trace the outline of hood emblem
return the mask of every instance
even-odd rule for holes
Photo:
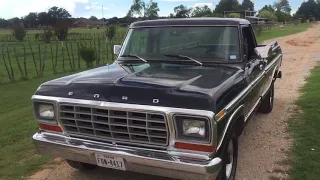
[[[153,103],[158,104],[159,103],[159,99],[153,99]]]
[[[122,96],[122,100],[123,100],[127,101],[128,99],[128,97],[126,96]]]
[[[99,94],[94,94],[94,98],[98,99],[100,96]]]

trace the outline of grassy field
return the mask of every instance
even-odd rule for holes
[[[290,122],[289,126],[294,135],[294,141],[292,153],[292,161],[291,176],[293,180],[320,180],[320,123],[319,119],[320,113],[320,68],[319,66],[313,70],[311,76],[307,80],[307,84],[301,89],[302,95],[297,103],[302,111],[303,112],[299,114]]]
[[[15,82],[23,79],[31,79],[38,76],[46,76],[58,72],[63,72],[73,70],[77,70],[85,67],[85,62],[79,57],[79,48],[82,45],[94,47],[97,51],[98,59],[95,65],[98,66],[113,62],[113,44],[121,44],[123,37],[125,33],[125,29],[122,29],[117,32],[116,38],[111,42],[106,40],[105,36],[100,36],[96,39],[94,34],[81,34],[81,37],[85,37],[85,39],[69,39],[62,44],[60,41],[52,41],[51,43],[47,44],[41,41],[8,42],[0,41],[0,84],[9,83],[13,73]],[[42,74],[40,65],[44,63],[44,69]],[[21,66],[22,72],[20,69]]]
[[[99,29],[93,28],[92,29],[86,28],[85,28],[72,28],[68,31],[71,33],[102,33],[106,30],[102,28]],[[11,34],[11,29],[0,29],[0,35],[7,35]],[[41,33],[41,31],[40,30],[36,30],[32,29],[34,30],[29,30],[28,29],[27,34],[33,35],[37,33]]]
[[[281,30],[279,29],[281,28],[276,28],[271,30],[263,31],[259,37],[257,39],[258,42],[262,42],[266,40],[284,36],[301,32],[305,31],[307,28],[311,27],[311,24],[301,24],[297,25],[294,25],[288,26]]]
[[[26,81],[19,81],[8,84],[0,84],[0,125],[0,142],[1,146],[0,151],[0,180],[20,179],[28,175],[50,160],[48,156],[37,155],[31,140],[32,134],[36,132],[38,127],[33,118],[33,112],[30,98],[38,86],[43,82],[66,75],[82,69],[75,69],[71,72],[69,67],[63,71],[63,70],[59,70],[56,74],[52,72],[51,56],[48,53],[46,69],[44,76],[39,78],[30,79]],[[264,31],[259,39],[260,43],[264,39],[279,37],[285,35],[282,33],[288,34],[302,31],[307,29],[308,25],[300,25],[298,26],[293,26],[291,30],[287,29],[286,31],[280,30],[271,30],[274,32],[271,34]],[[31,67],[30,71],[31,73],[33,64],[32,59],[28,59]],[[66,57],[65,66],[70,67],[69,61]],[[3,73],[3,65],[0,65],[0,74]],[[61,68],[61,59],[58,60],[59,68]],[[12,59],[12,63],[14,63],[16,59]],[[308,146],[309,150],[313,146]],[[320,150],[319,145],[316,149]],[[304,160],[308,158],[303,156]],[[319,142],[319,134],[318,137],[317,141]],[[82,63],[80,67],[84,67]],[[315,151],[312,153],[319,152],[320,151]],[[37,44],[34,49],[37,49]],[[0,61],[2,61],[1,56],[0,57]],[[319,158],[319,153],[317,157]]]

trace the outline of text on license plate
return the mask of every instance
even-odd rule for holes
[[[124,159],[120,157],[116,157],[102,154],[95,154],[96,159],[98,167],[99,166],[109,168],[121,170],[126,170],[124,162]]]

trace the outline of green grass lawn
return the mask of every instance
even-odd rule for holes
[[[293,133],[294,137],[294,141],[292,151],[292,160],[291,158],[292,167],[290,172],[293,180],[319,180],[320,178],[320,114],[320,68],[318,65],[312,72],[311,76],[307,80],[307,84],[301,89],[302,95],[297,102],[297,103],[302,111],[302,113],[298,114],[289,124],[290,129]]]
[[[19,179],[23,176],[25,177],[36,170],[43,164],[47,162],[51,158],[41,155],[37,155],[31,140],[32,134],[36,132],[38,128],[34,120],[31,101],[31,97],[34,92],[41,83],[65,75],[70,74],[70,68],[66,68],[66,71],[61,70],[61,56],[59,55],[59,74],[54,74],[52,71],[51,54],[49,51],[48,53],[46,69],[44,76],[40,78],[34,78],[30,75],[31,79],[24,81],[20,81],[8,84],[1,84],[0,87],[0,135],[0,142],[1,146],[0,151],[0,180]],[[263,32],[261,37],[259,37],[259,42],[263,39],[273,38],[281,36],[290,34],[306,30],[309,25],[300,25],[298,26],[290,27],[292,30],[272,30],[273,33]],[[32,59],[28,58],[28,67],[30,67],[29,72],[34,71]],[[2,61],[0,67],[0,76],[6,76]],[[19,77],[19,72],[15,63],[14,57],[11,61],[18,74],[17,77]],[[69,67],[69,61],[66,55],[65,62],[65,66]],[[309,153],[315,153],[320,151],[319,143],[315,151]],[[313,135],[319,139],[314,140],[312,136],[312,140],[319,142],[320,137],[315,134]],[[34,48],[36,52],[38,45],[36,44]],[[35,53],[37,59],[39,53]],[[298,150],[303,150],[301,146],[297,151]],[[85,67],[82,63],[80,67]],[[312,148],[311,144],[308,149]],[[303,156],[304,160],[308,159]],[[20,49],[18,53],[22,53]],[[19,59],[23,58],[19,55]],[[74,70],[79,72],[79,69]],[[320,72],[317,73],[320,77]],[[2,58],[0,55],[0,62]],[[318,171],[314,171],[319,173],[319,167]],[[317,108],[316,111],[320,111]],[[319,153],[317,157],[319,158]]]
[[[281,30],[280,28],[276,28],[271,30],[263,31],[259,37],[257,37],[257,41],[260,43],[266,40],[289,35],[305,31],[307,28],[311,27],[311,24],[301,24],[297,25],[292,25],[288,26]]]
[[[69,31],[69,32],[73,33],[71,32],[80,33],[97,33],[102,32],[102,33],[106,30],[102,28],[98,29],[94,28],[91,29],[87,28],[71,28]],[[11,29],[0,29],[0,35],[4,35],[11,34]],[[39,30],[31,29],[33,30],[28,30],[27,33],[30,34],[34,34],[42,32]]]
[[[50,158],[46,156],[36,154],[36,151],[31,140],[31,136],[39,129],[33,118],[33,113],[31,101],[31,97],[39,85],[44,82],[70,73],[63,73],[65,74],[49,75],[45,77],[9,84],[1,85],[0,88],[1,95],[0,96],[0,123],[2,124],[0,127],[0,142],[1,146],[0,151],[0,180],[20,179],[24,176],[37,169],[43,164],[47,162]]]

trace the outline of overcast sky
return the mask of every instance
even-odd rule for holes
[[[62,7],[66,9],[70,12],[73,17],[89,17],[92,15],[102,18],[102,5],[104,10],[104,17],[108,18],[116,16],[121,17],[125,16],[128,10],[132,3],[132,0],[0,0],[0,17],[3,18],[21,17],[31,12],[37,12],[46,11],[50,7],[55,6]],[[153,0],[159,3],[158,4],[160,9],[159,16],[167,16],[173,12],[173,8],[181,4],[191,7],[196,6],[207,5],[213,9],[220,0]],[[267,4],[273,4],[274,0],[253,0],[255,4],[255,9],[258,10],[262,7]],[[294,13],[303,1],[304,0],[288,0],[292,8]],[[145,0],[148,2],[150,0]],[[241,2],[243,0],[238,0]]]

